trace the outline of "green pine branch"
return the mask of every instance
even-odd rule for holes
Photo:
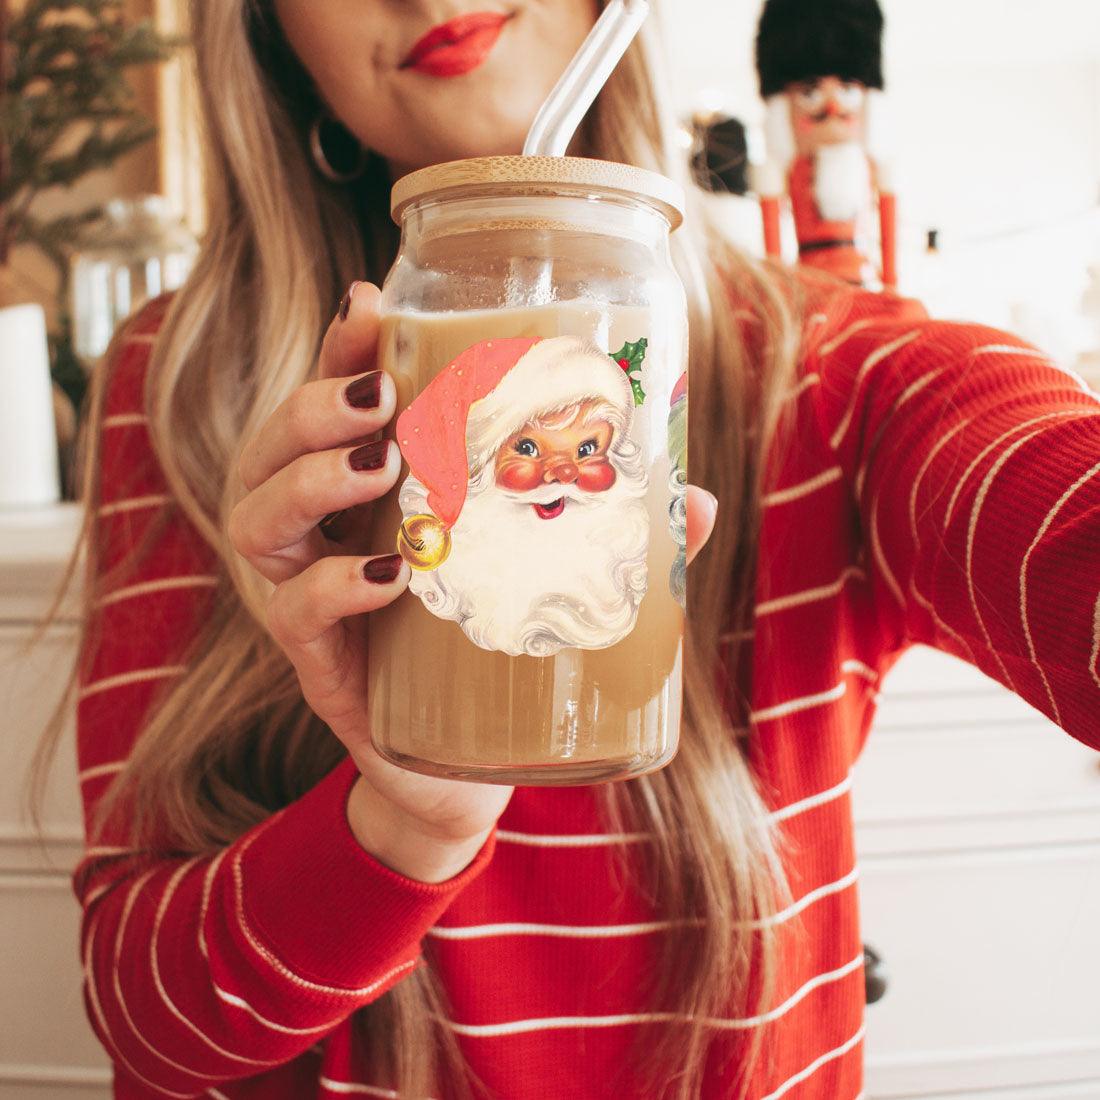
[[[99,209],[52,219],[35,219],[32,210],[43,192],[72,187],[91,172],[111,167],[119,158],[153,138],[156,126],[139,111],[126,75],[131,68],[168,58],[182,41],[159,35],[148,20],[130,24],[124,17],[122,0],[29,0],[20,14],[5,16],[1,48],[5,53],[0,103],[0,227],[0,264],[16,242],[34,245],[57,267],[61,282],[65,282],[68,249],[76,242],[75,232],[98,215]]]

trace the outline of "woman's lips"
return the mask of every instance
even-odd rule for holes
[[[416,43],[399,67],[438,77],[459,76],[477,69],[488,57],[511,15],[483,12],[465,14],[433,28]]]

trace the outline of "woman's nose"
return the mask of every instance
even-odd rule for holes
[[[578,476],[577,466],[567,458],[551,458],[545,463],[543,479],[547,484],[556,481],[560,483],[575,483]]]

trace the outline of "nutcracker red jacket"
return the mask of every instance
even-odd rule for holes
[[[906,648],[921,642],[970,661],[1087,745],[1100,749],[1100,401],[1080,379],[1011,335],[979,326],[933,321],[912,301],[845,288],[810,307],[793,403],[796,445],[772,445],[756,586],[749,751],[769,808],[787,839],[785,858],[794,904],[778,921],[803,930],[786,951],[773,1005],[742,1027],[764,1028],[772,1065],[753,1082],[753,1100],[854,1100],[862,1094],[864,979],[850,792],[852,769],[871,726],[883,677]],[[660,1028],[638,993],[667,930],[610,873],[617,846],[647,844],[646,836],[607,834],[601,825],[592,788],[518,790],[490,840],[465,872],[440,886],[409,881],[358,847],[345,821],[345,801],[356,772],[346,760],[314,788],[209,859],[166,853],[152,864],[131,862],[122,836],[88,849],[74,881],[83,910],[82,951],[88,1016],[115,1063],[117,1097],[309,1098],[388,1095],[356,1047],[349,1017],[431,956],[449,995],[452,1026],[472,1067],[501,1100],[603,1100],[638,1030]],[[214,590],[214,556],[176,510],[149,444],[141,388],[164,303],[158,301],[134,322],[117,359],[103,427],[103,497],[95,527],[108,564],[118,560],[163,516],[141,574],[100,602],[78,700],[79,767],[85,808],[90,814],[130,750],[156,692],[181,671],[182,654]],[[704,1096],[729,1097],[729,1085],[715,1070]]]

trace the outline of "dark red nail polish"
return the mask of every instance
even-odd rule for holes
[[[399,553],[367,560],[362,569],[363,578],[371,583],[382,584],[392,583],[401,571],[402,558]]]
[[[366,444],[351,451],[348,457],[348,463],[353,470],[359,472],[367,472],[380,470],[385,466],[391,441],[385,439]]]
[[[383,371],[374,371],[352,381],[345,389],[345,399],[351,407],[360,410],[366,410],[378,408],[380,400]]]
[[[339,316],[341,321],[347,320],[355,290],[359,284],[358,280],[352,282],[342,299],[339,308]]]

